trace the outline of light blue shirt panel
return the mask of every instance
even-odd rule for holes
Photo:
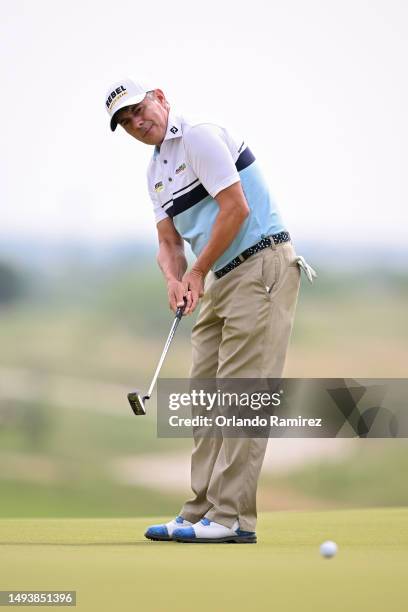
[[[242,225],[238,234],[229,247],[213,265],[211,270],[218,271],[243,251],[260,241],[262,237],[285,230],[278,208],[269,191],[256,159],[252,164],[239,172],[242,187],[244,192],[251,212]],[[209,241],[213,224],[219,211],[219,207],[217,203],[210,195],[189,209],[175,216],[173,222],[178,232],[190,245],[194,254],[198,256]]]

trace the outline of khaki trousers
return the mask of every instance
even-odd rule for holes
[[[218,280],[211,271],[207,277],[199,315],[192,333],[192,364],[189,378],[281,378],[293,323],[300,283],[300,269],[297,263],[295,249],[290,241],[264,249],[255,254],[236,268]],[[267,445],[268,438],[194,437],[191,465],[191,487],[195,497],[186,502],[179,514],[194,523],[204,517],[230,528],[238,518],[241,530],[255,531],[257,513],[256,508],[256,493],[258,480]]]

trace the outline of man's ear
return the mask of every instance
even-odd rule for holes
[[[157,89],[153,90],[154,97],[163,105],[164,105],[168,104],[164,93],[161,89]]]

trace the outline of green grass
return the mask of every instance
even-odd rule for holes
[[[58,412],[59,418],[55,421],[54,428],[50,433],[52,440],[48,443],[51,451],[56,456],[61,456],[79,458],[92,456],[92,460],[100,459],[105,461],[111,457],[119,455],[156,453],[182,450],[191,447],[191,440],[187,439],[183,440],[158,438],[156,433],[157,427],[155,416],[155,410],[152,406],[150,415],[138,417],[134,416],[127,401],[126,397],[120,397],[118,403],[118,415],[90,412],[86,410],[69,410],[63,409]]]
[[[279,612],[342,612],[346,611],[400,612],[404,609],[408,595],[406,572],[408,557],[408,509],[388,509],[264,514],[259,517],[258,545],[200,545],[148,542],[143,537],[143,532],[152,519],[22,520],[0,520],[0,541],[6,563],[2,564],[1,590],[77,590],[77,610],[92,612],[144,610],[148,612],[206,612],[210,610],[228,612],[275,610]],[[318,550],[319,544],[326,539],[334,539],[339,547],[339,554],[332,560],[321,559]]]
[[[372,444],[373,440],[360,440],[357,451],[339,462],[321,461],[310,464],[283,477],[266,479],[272,490],[274,485],[282,483],[313,498],[335,501],[356,506],[408,506],[408,490],[406,486],[406,475],[408,471],[408,445],[406,440],[383,440],[378,444]]]
[[[16,404],[14,410],[16,422],[0,426],[0,460],[2,451],[27,452],[36,452],[44,454],[51,458],[76,459],[106,460],[113,456],[119,455],[176,451],[191,447],[191,440],[183,439],[157,438],[155,399],[151,399],[150,413],[142,417],[134,417],[126,397],[123,393],[117,396],[116,401],[117,414],[109,414],[93,410],[85,403],[71,408],[31,402]],[[26,418],[30,413],[32,418],[30,420]]]
[[[2,340],[0,347],[0,366],[26,368],[35,370],[39,379],[47,380],[47,374],[64,374],[87,378],[103,379],[107,382],[120,382],[128,384],[132,381],[151,378],[153,369],[157,362],[163,348],[164,342],[174,317],[168,308],[160,308],[161,326],[152,332],[148,327],[149,322],[143,318],[138,321],[138,325],[132,325],[120,318],[120,312],[116,319],[101,309],[92,311],[82,306],[72,307],[66,306],[62,311],[45,307],[41,309],[26,305],[0,314],[0,332]],[[183,346],[184,356],[189,348],[189,333],[193,323],[192,318],[186,318],[178,333],[178,344]]]
[[[52,484],[19,482],[11,480],[0,480],[0,518],[14,517],[18,518],[33,517],[73,518],[80,517],[118,517],[145,516],[159,509],[172,515],[179,511],[182,500],[180,496],[149,489],[141,486],[122,486],[108,481],[87,479],[88,481]]]

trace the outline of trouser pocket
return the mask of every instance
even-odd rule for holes
[[[265,252],[262,254],[261,269],[261,281],[264,286],[266,295],[269,296],[273,289],[279,281],[282,268],[282,262],[276,250],[274,251],[265,248]]]
[[[300,274],[299,269],[299,259],[292,244],[288,242],[278,245],[276,249],[266,249],[263,257],[262,268],[262,281],[264,285],[266,294],[269,299],[280,291],[281,286],[285,284],[287,278],[294,267],[298,271],[297,274]]]

